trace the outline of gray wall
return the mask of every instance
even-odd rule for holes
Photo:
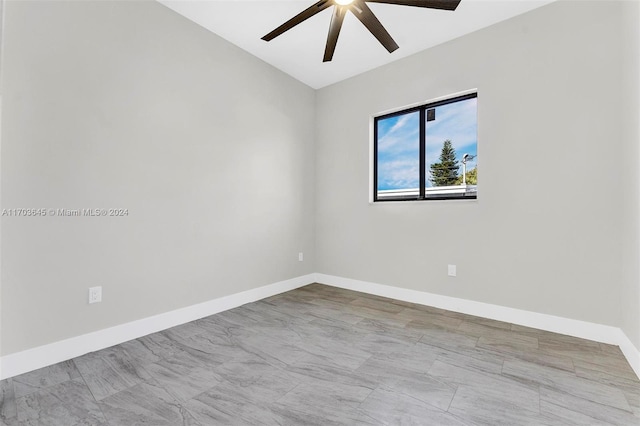
[[[625,148],[624,155],[625,161],[624,166],[627,173],[623,186],[625,190],[624,199],[626,203],[623,210],[626,215],[623,220],[625,227],[623,245],[624,249],[623,266],[624,270],[621,308],[622,316],[622,328],[638,349],[640,346],[640,164],[640,1],[632,1],[623,3],[623,12],[624,20],[621,27],[624,32],[625,42],[623,48],[623,88],[621,104],[625,106],[623,113],[624,126],[623,124]]]
[[[4,355],[315,271],[623,327],[636,346],[640,348],[640,253],[638,147],[638,29],[638,2],[563,2],[545,7],[316,92],[154,2],[20,2],[7,3],[2,84],[2,133],[1,180],[2,208],[37,207],[51,208],[128,207],[126,218],[2,218],[2,273],[0,355]],[[470,88],[479,89],[480,200],[473,202],[448,202],[369,204],[369,115]],[[105,294],[102,304],[86,305],[87,287],[102,284]],[[458,264],[458,278],[446,277],[446,264]],[[305,263],[297,262],[297,251],[305,251]]]
[[[157,3],[149,2],[63,1],[8,2],[6,6],[3,82],[2,177],[2,208],[129,208],[129,216],[121,218],[2,218],[2,355],[11,353],[298,276],[314,272],[314,91]],[[87,305],[87,288],[102,284],[104,301],[96,305]],[[298,262],[298,251],[305,252],[305,262]]]
[[[615,326],[622,325],[621,301],[623,297],[622,240],[629,226],[637,227],[637,216],[632,222],[622,210],[638,183],[628,185],[621,163],[631,149],[623,137],[621,114],[624,110],[622,72],[623,10],[620,2],[587,2],[555,3],[326,88],[317,94],[317,195],[317,264],[319,272]],[[479,89],[479,200],[369,204],[369,117],[376,113],[472,88]],[[629,327],[639,308],[631,303],[624,306],[635,311],[625,322],[632,335],[638,326]],[[448,263],[458,265],[458,277],[446,277]],[[629,293],[637,292],[637,282],[628,284]]]

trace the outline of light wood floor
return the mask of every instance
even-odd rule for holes
[[[565,425],[640,425],[640,383],[617,347],[504,323],[315,284],[213,316],[0,382],[0,425],[154,425],[244,425],[257,424],[312,425]]]

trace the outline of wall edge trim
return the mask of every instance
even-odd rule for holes
[[[315,282],[341,288],[423,305],[449,310],[548,331],[599,342],[619,346],[636,375],[640,378],[640,351],[619,327],[605,325],[540,313],[436,294],[364,281],[323,274],[317,273],[315,277]]]
[[[307,285],[314,282],[315,274],[308,274],[222,297],[201,303],[145,318],[33,348],[0,357],[0,381],[31,371],[48,366],[147,335],[231,309]]]
[[[331,286],[394,299],[506,322],[619,346],[636,375],[640,378],[640,352],[620,328],[469,300],[353,279],[318,273],[312,273],[226,296],[209,301],[89,333],[0,357],[0,381],[31,371],[48,366],[150,334],[292,290],[316,282]]]

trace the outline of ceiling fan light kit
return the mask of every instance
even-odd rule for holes
[[[376,38],[390,53],[398,49],[398,45],[366,4],[367,2],[392,4],[452,11],[456,9],[461,0],[320,0],[266,35],[261,38],[266,41],[270,41],[304,21],[330,7],[335,6],[333,12],[327,40],[323,62],[328,62],[332,60],[344,18],[348,11],[352,13]]]

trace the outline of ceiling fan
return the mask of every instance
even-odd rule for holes
[[[323,62],[331,61],[334,53],[344,18],[350,10],[391,54],[399,47],[367,5],[367,2],[392,4],[454,11],[462,0],[320,0],[263,37],[262,40],[270,41],[299,24],[320,12],[335,5],[331,22],[324,55]]]

